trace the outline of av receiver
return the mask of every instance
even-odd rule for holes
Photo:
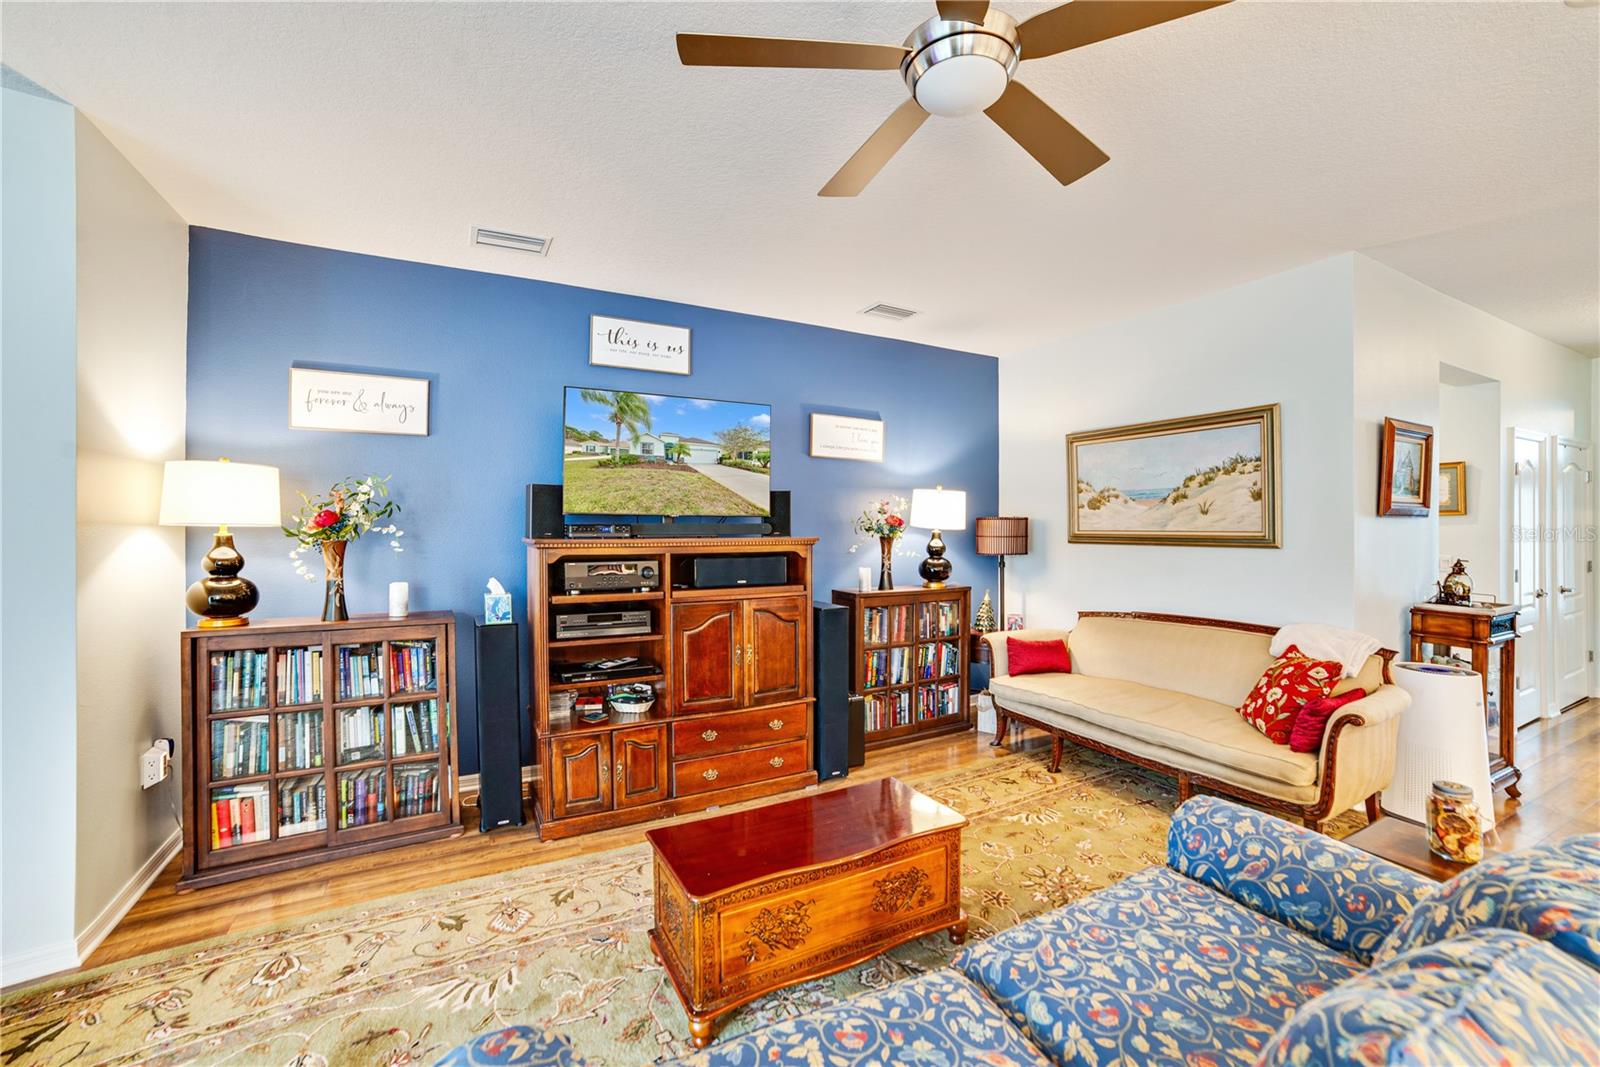
[[[651,560],[624,560],[620,561],[586,561],[566,562],[563,566],[563,586],[567,594],[610,592],[644,592],[660,588],[660,577],[656,562]]]
[[[556,619],[556,640],[598,637],[635,635],[648,635],[651,630],[650,612],[643,610],[557,614]]]

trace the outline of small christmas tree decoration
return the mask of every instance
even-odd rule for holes
[[[982,600],[976,614],[975,627],[980,633],[994,632],[997,628],[996,617],[989,590],[986,589]]]

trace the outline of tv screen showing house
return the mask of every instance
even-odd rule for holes
[[[769,405],[624,391],[566,387],[563,463],[563,510],[569,515],[685,516],[768,516],[770,501],[769,485],[771,409]]]

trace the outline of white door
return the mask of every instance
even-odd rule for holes
[[[1590,689],[1591,584],[1593,551],[1591,506],[1592,446],[1563,438],[1557,442],[1553,490],[1554,539],[1552,544],[1554,640],[1553,704],[1556,709],[1566,708],[1588,697]]]
[[[1511,525],[1513,603],[1518,607],[1514,689],[1515,725],[1519,727],[1543,715],[1546,688],[1542,683],[1546,658],[1545,641],[1550,629],[1547,621],[1549,598],[1544,579],[1545,485],[1547,434],[1515,429],[1513,433],[1513,457]]]

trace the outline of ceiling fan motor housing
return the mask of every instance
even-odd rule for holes
[[[972,115],[992,105],[1004,91],[1022,58],[1017,22],[1007,14],[990,7],[982,24],[933,17],[916,28],[904,43],[909,52],[901,67],[903,77],[916,102],[928,113],[944,116]]]

